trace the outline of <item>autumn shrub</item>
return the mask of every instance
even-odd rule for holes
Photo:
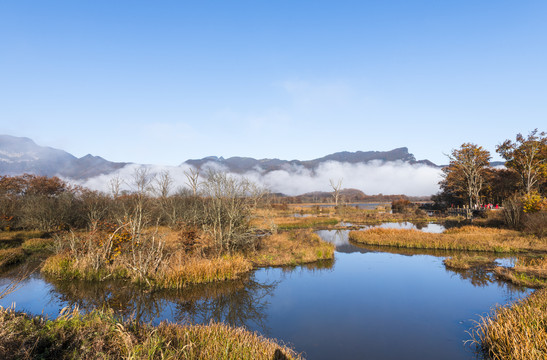
[[[547,237],[547,211],[539,211],[537,212],[524,214],[523,219],[523,228],[524,232],[537,236],[539,238],[543,238]]]
[[[505,224],[510,228],[515,229],[521,229],[521,220],[523,212],[522,202],[520,198],[517,194],[513,194],[513,195],[506,199],[503,203],[503,211],[502,209]]]
[[[392,201],[391,208],[393,213],[404,213],[409,211],[409,209],[413,207],[411,202],[407,199],[398,199],[400,200],[396,200]]]
[[[542,197],[538,192],[534,191],[530,193],[523,196],[522,201],[522,205],[524,213],[533,213],[544,210],[547,210],[547,198]]]

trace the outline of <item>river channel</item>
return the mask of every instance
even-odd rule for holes
[[[442,262],[449,253],[404,251],[356,246],[348,242],[346,230],[321,230],[317,233],[325,240],[335,243],[337,248],[334,261],[292,268],[272,268],[258,269],[241,280],[214,285],[194,287],[176,292],[145,292],[123,282],[102,283],[64,282],[47,279],[36,273],[26,280],[18,290],[0,301],[0,305],[5,307],[15,303],[16,309],[55,318],[64,306],[77,306],[84,310],[106,305],[124,317],[134,316],[140,320],[155,323],[165,320],[181,323],[208,323],[212,320],[246,327],[289,344],[310,359],[480,359],[471,345],[463,343],[470,338],[468,332],[481,316],[488,315],[492,306],[508,304],[526,296],[532,291],[497,280],[489,273],[482,271],[455,272],[446,269]],[[14,269],[1,275],[0,287],[4,286],[18,271]],[[421,229],[427,231],[439,231],[439,225],[431,224]],[[386,226],[412,227],[407,224],[391,225]],[[512,259],[499,259],[507,264]]]

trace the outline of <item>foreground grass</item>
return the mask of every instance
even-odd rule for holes
[[[375,228],[358,231],[351,231],[348,238],[354,242],[368,245],[389,246],[403,248],[455,250],[478,251],[507,252],[540,251],[547,251],[547,242],[530,236],[522,236],[518,231],[489,228],[484,228],[473,226],[462,226],[464,227],[450,229],[440,234],[423,232],[416,230]]]
[[[8,309],[0,308],[0,353],[3,359],[40,359],[44,358],[65,359],[240,359],[301,359],[301,356],[288,347],[281,345],[277,342],[241,328],[234,328],[221,324],[181,326],[175,324],[163,323],[158,326],[153,326],[132,321],[123,322],[115,319],[111,311],[93,311],[87,314],[82,314],[77,311],[66,312],[54,320],[47,320],[40,316],[34,317]]]
[[[529,359],[547,359],[547,289],[537,291],[529,297],[509,307],[498,307],[491,316],[482,319],[472,333],[473,341],[483,350],[486,357],[492,359],[509,359],[520,360]]]

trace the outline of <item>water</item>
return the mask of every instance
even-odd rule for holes
[[[287,269],[279,268],[260,269],[249,274],[246,279],[207,286],[198,286],[179,291],[151,292],[141,291],[126,283],[116,282],[93,284],[82,282],[61,282],[43,278],[37,273],[26,281],[19,290],[0,301],[0,305],[8,306],[15,301],[17,309],[37,314],[42,313],[55,317],[63,306],[78,306],[84,310],[107,304],[123,316],[134,316],[141,320],[156,323],[166,320],[182,323],[208,323],[211,319],[249,328],[292,345],[310,359],[351,359],[356,358],[381,359],[475,359],[474,349],[463,345],[470,336],[466,333],[482,315],[487,315],[491,307],[497,304],[506,304],[528,295],[531,290],[521,289],[495,280],[490,273],[482,271],[455,272],[447,270],[441,262],[448,253],[432,252],[400,251],[357,246],[348,243],[346,230],[317,231],[323,238],[336,244],[335,261]],[[15,269],[0,281],[0,287],[5,285],[8,278],[15,275]]]

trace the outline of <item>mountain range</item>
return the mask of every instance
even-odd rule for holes
[[[33,140],[23,137],[16,137],[8,135],[0,135],[0,175],[20,175],[26,173],[49,176],[57,176],[77,180],[86,180],[99,175],[112,173],[131,163],[121,162],[112,162],[98,156],[88,155],[78,158],[66,151],[37,145]],[[254,170],[265,172],[284,169],[286,170],[297,166],[312,170],[327,162],[332,161],[355,164],[366,163],[373,161],[382,162],[392,162],[397,161],[412,164],[420,164],[434,167],[438,166],[428,160],[416,160],[413,154],[409,153],[406,146],[388,151],[377,151],[337,152],[314,160],[304,160],[257,159],[246,157],[234,157],[226,158],[213,156],[185,161],[181,165],[191,165],[197,168],[202,168],[212,164],[220,165],[229,172],[238,173],[243,173]]]

